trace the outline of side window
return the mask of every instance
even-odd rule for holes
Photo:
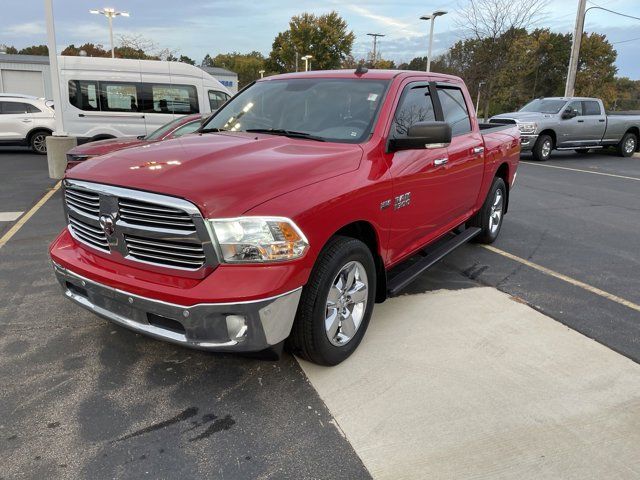
[[[98,90],[97,81],[87,81],[71,80],[68,82],[69,96],[69,100],[70,104],[84,111],[94,111],[99,110]]]
[[[601,115],[601,110],[600,105],[598,102],[594,101],[584,101],[583,104],[583,115],[587,115],[591,116],[592,115],[597,116]]]
[[[462,91],[457,88],[442,88],[438,88],[439,97],[443,110],[444,120],[451,125],[452,132],[452,136],[464,134],[471,131],[471,124],[468,111]]]
[[[582,102],[580,101],[573,101],[568,104],[566,109],[570,109],[574,110],[577,114],[577,116],[581,116],[583,115]]]
[[[25,103],[19,102],[3,102],[2,107],[2,114],[22,114],[29,113],[29,105]]]
[[[177,138],[187,134],[195,132],[201,125],[200,120],[188,123],[175,130],[173,134],[172,133],[172,138]]]
[[[28,104],[28,109],[29,113],[41,113],[41,110],[37,107],[31,104]]]
[[[435,114],[432,102],[427,85],[421,84],[410,84],[405,89],[394,116],[391,133],[394,138],[401,138],[406,136],[409,128],[417,122],[428,121],[435,121]]]
[[[219,91],[209,90],[208,94],[210,106],[211,111],[214,111],[218,109],[230,98],[228,94]]]
[[[140,102],[138,96],[138,84],[134,83],[118,82],[101,82],[99,83],[100,89],[100,103],[102,111],[136,112],[140,111]]]
[[[145,112],[152,113],[163,113],[190,114],[199,112],[199,107],[197,97],[197,91],[194,85],[150,84],[151,95],[150,104],[145,108]]]

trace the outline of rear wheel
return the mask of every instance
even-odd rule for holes
[[[589,153],[590,149],[575,149],[575,152],[579,154],[585,154]]]
[[[551,152],[553,148],[553,140],[551,136],[547,135],[540,135],[537,140],[532,150],[534,160],[539,161],[545,161],[549,159]]]
[[[32,133],[29,139],[29,145],[33,152],[40,154],[47,154],[46,139],[47,136],[51,135],[51,133],[44,131],[37,131]]]
[[[338,236],[332,239],[321,253],[303,290],[297,314],[290,337],[287,342],[292,352],[305,359],[321,365],[335,365],[343,361],[353,353],[364,336],[372,313],[375,300],[376,280],[375,264],[371,251],[363,242],[353,238]]]
[[[506,186],[502,178],[496,177],[493,181],[491,188],[480,211],[469,221],[469,225],[481,228],[481,233],[474,238],[478,242],[489,244],[494,242],[497,238],[501,228],[506,206],[506,198],[507,193]]]
[[[631,157],[637,149],[638,140],[635,134],[631,133],[626,133],[621,140],[617,146],[618,154],[623,157]]]

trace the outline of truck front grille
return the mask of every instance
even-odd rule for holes
[[[124,262],[142,262],[160,267],[183,270],[202,276],[205,268],[217,265],[217,258],[202,217],[194,205],[182,199],[106,185],[70,180],[64,182],[65,211],[68,219],[68,228],[73,237],[84,245],[108,254]]]

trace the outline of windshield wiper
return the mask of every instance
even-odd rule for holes
[[[227,129],[219,128],[205,128],[199,130],[198,133],[209,133],[224,132],[228,131]]]
[[[247,129],[246,132],[251,133],[263,133],[268,134],[285,136],[293,138],[299,138],[313,140],[323,142],[327,141],[323,138],[309,133],[282,129]]]

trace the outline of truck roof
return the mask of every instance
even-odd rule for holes
[[[429,77],[435,80],[447,80],[457,82],[462,82],[461,78],[451,75],[431,72],[404,70],[395,70],[369,69],[364,73],[356,74],[354,69],[343,69],[339,70],[323,70],[303,72],[288,73],[277,75],[267,77],[258,81],[267,81],[277,79],[306,78],[361,78],[381,80],[390,80],[397,77],[403,78],[416,76]]]
[[[589,100],[600,101],[600,99],[595,97],[540,97],[540,99],[551,100],[561,100],[565,101],[576,100]]]

